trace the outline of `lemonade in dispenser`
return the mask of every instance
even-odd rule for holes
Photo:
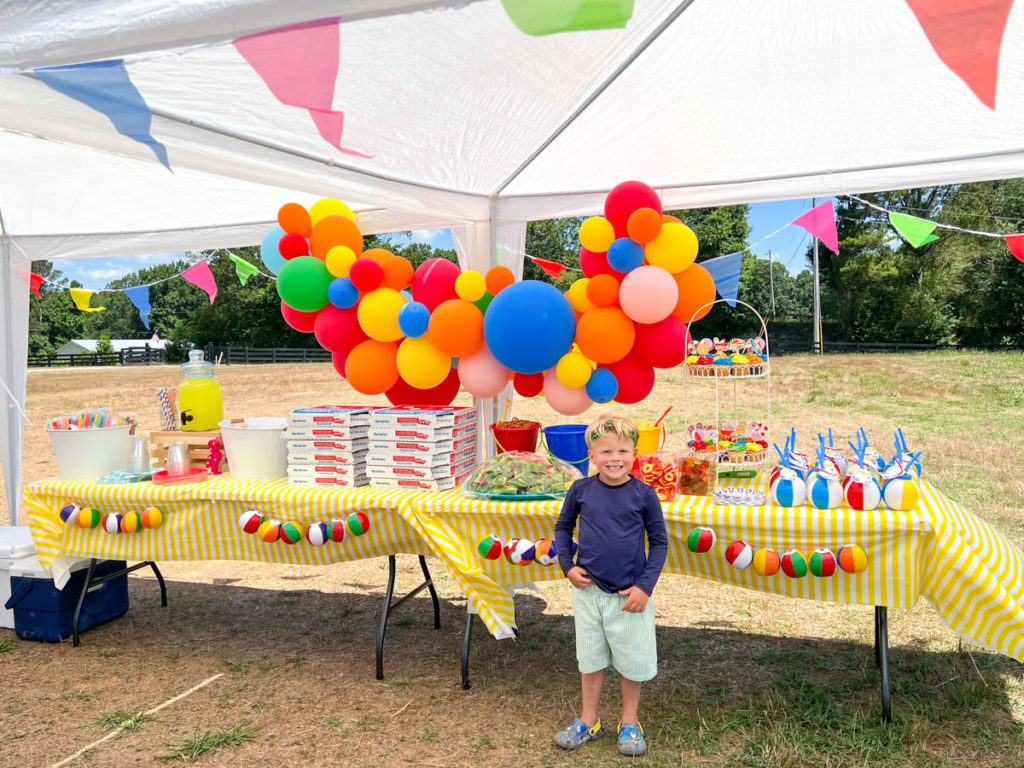
[[[181,426],[183,431],[208,431],[218,429],[218,424],[223,418],[222,396],[219,384],[214,377],[214,365],[204,359],[203,350],[191,350],[189,362],[182,364],[185,379],[180,386],[178,392]]]

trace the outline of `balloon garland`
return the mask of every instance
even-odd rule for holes
[[[334,519],[327,523],[315,522],[305,528],[299,523],[292,521],[281,521],[266,517],[257,509],[245,511],[239,518],[239,526],[246,534],[255,534],[265,543],[283,542],[287,544],[295,544],[304,540],[312,546],[322,546],[330,542],[341,543],[348,532],[355,536],[362,536],[370,530],[370,521],[367,515],[361,512],[354,512],[348,515],[346,519]]]
[[[554,410],[565,415],[579,415],[596,402],[638,403],[653,390],[656,368],[671,368],[681,363],[689,340],[686,323],[707,313],[694,311],[715,299],[714,281],[703,267],[694,263],[699,246],[694,232],[673,216],[664,216],[657,193],[641,181],[626,181],[613,188],[606,197],[603,216],[588,217],[579,230],[581,277],[564,294],[544,281],[515,281],[511,270],[499,265],[482,274],[436,257],[414,269],[409,261],[381,248],[362,251],[362,236],[351,209],[341,201],[323,198],[308,210],[292,202],[278,210],[278,225],[265,236],[260,249],[265,266],[276,275],[283,318],[294,330],[313,334],[322,347],[331,352],[335,370],[362,394],[385,394],[393,404],[450,404],[461,386],[476,397],[493,397],[511,381],[522,397],[543,396]]]

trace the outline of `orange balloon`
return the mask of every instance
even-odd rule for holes
[[[604,307],[613,305],[617,300],[620,286],[619,281],[610,274],[600,273],[591,278],[586,288],[586,294],[588,299],[595,305],[599,307]]]
[[[495,266],[488,270],[485,276],[485,280],[487,291],[496,296],[500,291],[514,283],[515,279],[514,275],[510,269],[504,266]]]
[[[361,393],[370,395],[383,393],[395,385],[399,377],[397,365],[397,345],[392,342],[385,342],[369,339],[356,345],[348,355],[345,361],[345,376],[351,386]]]
[[[277,218],[279,225],[286,233],[295,234],[308,238],[311,231],[311,222],[309,213],[303,206],[297,203],[287,203],[279,209]]]
[[[672,215],[664,214],[662,217],[662,223],[664,224],[676,222],[674,223],[684,223],[677,217]]]
[[[329,250],[335,246],[344,245],[352,249],[358,259],[362,253],[363,248],[361,232],[353,221],[343,216],[327,216],[316,223],[312,228],[310,236],[310,251],[312,256],[324,261]]]
[[[452,357],[465,357],[478,351],[484,342],[483,323],[483,314],[473,303],[460,299],[450,299],[437,306],[431,314],[428,329],[428,337],[435,347],[443,353]]]
[[[397,257],[391,252],[381,248],[372,248],[363,252],[362,256],[371,258],[378,262],[383,267],[392,259]]]
[[[619,307],[600,307],[583,313],[577,325],[576,340],[581,352],[588,358],[597,363],[604,364],[613,363],[625,358],[632,348],[635,340],[635,327],[633,322]]]
[[[710,273],[702,266],[698,264],[693,264],[686,269],[672,276],[677,284],[679,292],[679,298],[672,314],[678,319],[685,323],[698,320],[707,315],[711,308],[710,303],[714,301],[716,293],[714,280]]]
[[[655,239],[660,232],[662,224],[662,214],[651,208],[640,208],[630,214],[627,224],[627,233],[632,240],[640,244],[645,244]]]
[[[397,256],[393,256],[382,265],[384,272],[383,286],[401,291],[408,288],[411,283],[414,273],[414,269],[409,261],[403,257]],[[370,254],[376,248],[362,254],[365,256]]]

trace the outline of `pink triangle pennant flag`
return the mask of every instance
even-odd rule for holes
[[[205,261],[200,261],[195,264],[182,271],[180,275],[189,282],[195,285],[207,293],[209,297],[210,305],[214,302],[218,289],[213,273],[210,269],[209,264]]]
[[[1024,233],[1020,234],[1015,234],[1006,236],[1005,239],[1006,244],[1011,253],[1019,260],[1024,262]]]
[[[338,19],[326,19],[281,28],[240,38],[234,41],[235,47],[263,80],[275,97],[285,105],[308,110],[322,137],[341,152],[366,158],[373,157],[341,146],[344,113],[333,109],[335,87],[339,66],[340,31]]]
[[[838,238],[833,201],[829,200],[818,205],[790,223],[802,227],[819,240],[835,254],[839,253]]]

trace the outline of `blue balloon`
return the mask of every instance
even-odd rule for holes
[[[610,370],[603,368],[597,368],[592,373],[585,387],[588,397],[596,403],[607,403],[614,399],[618,391],[618,383],[616,377]]]
[[[494,357],[504,366],[512,371],[526,373],[539,373],[551,368],[571,348],[576,330],[575,313],[564,295],[551,285],[538,281],[526,280],[508,286],[495,296],[488,307],[484,319],[484,334],[486,343]]]
[[[430,311],[424,304],[412,301],[403,306],[399,311],[398,316],[399,327],[408,338],[417,338],[425,334],[428,328],[430,316]]]
[[[615,240],[607,250],[607,260],[610,267],[618,272],[627,273],[642,265],[645,257],[644,247],[627,237],[623,237]]]
[[[277,275],[287,261],[284,257],[280,255],[278,248],[278,243],[285,233],[280,227],[274,227],[264,238],[261,244],[261,257],[263,262],[266,267],[272,274]]]
[[[338,308],[345,309],[352,307],[359,301],[359,291],[352,283],[348,277],[341,277],[333,280],[328,287],[327,295],[330,302]]]

